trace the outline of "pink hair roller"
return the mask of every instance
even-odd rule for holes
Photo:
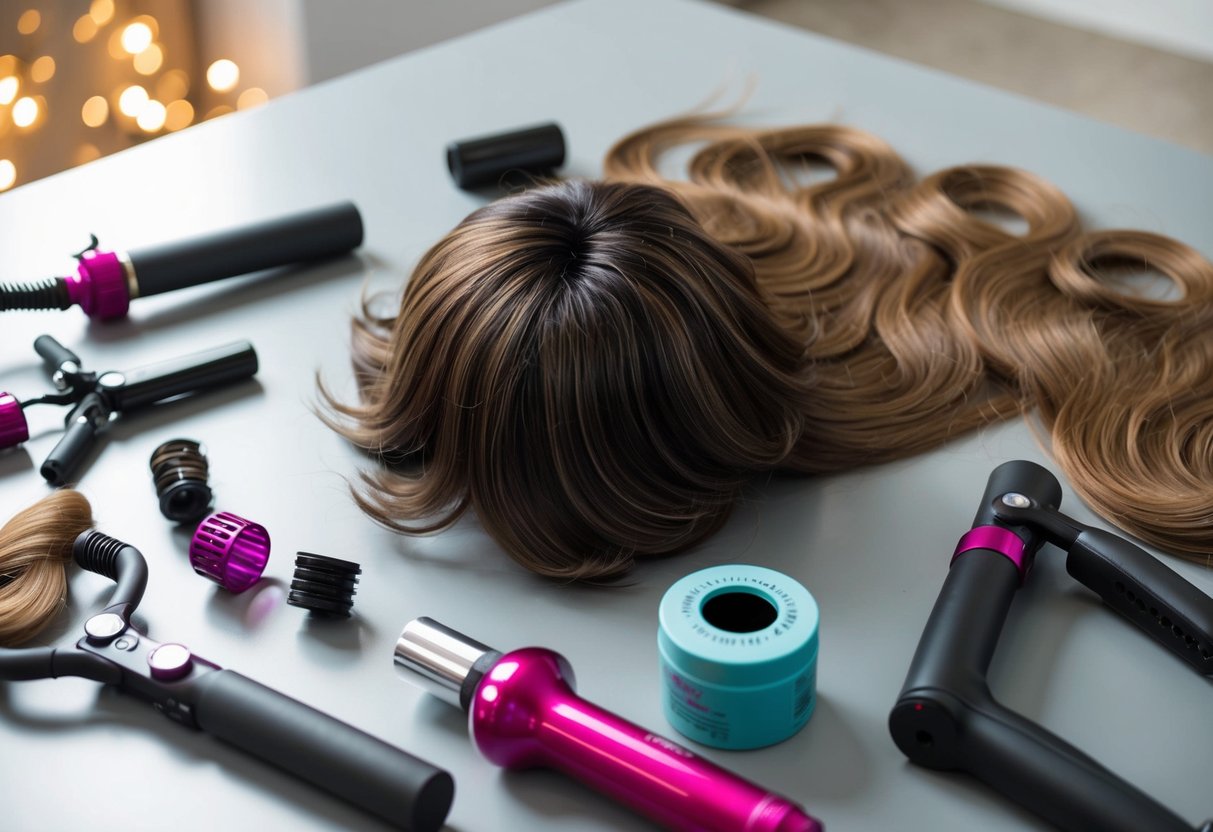
[[[219,512],[208,517],[197,527],[189,547],[190,564],[197,573],[215,582],[232,593],[240,593],[251,587],[260,579],[270,554],[270,537],[264,527],[229,512]]]

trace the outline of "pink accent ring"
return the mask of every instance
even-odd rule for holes
[[[265,527],[228,512],[221,512],[209,516],[197,527],[189,547],[191,565],[197,573],[219,584],[232,593],[240,593],[251,587],[260,579],[270,554],[270,539]]]
[[[981,549],[995,552],[1004,555],[1013,563],[1020,574],[1021,583],[1025,578],[1031,563],[1027,555],[1025,542],[1013,532],[1000,526],[984,525],[975,527],[962,536],[954,552],[950,563],[954,563],[961,554],[974,549]]]
[[[130,295],[126,267],[117,253],[97,250],[85,252],[79,260],[76,274],[65,278],[69,299],[75,304],[79,305],[89,317],[103,320],[125,316],[129,308]]]
[[[19,401],[12,394],[0,392],[0,449],[16,446],[29,438],[28,425]]]

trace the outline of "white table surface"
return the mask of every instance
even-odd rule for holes
[[[351,197],[367,221],[366,245],[357,256],[280,276],[240,279],[139,301],[126,322],[93,326],[80,311],[0,317],[0,387],[27,397],[49,389],[31,340],[50,332],[96,368],[124,368],[248,337],[263,363],[256,381],[117,423],[80,481],[104,531],[137,545],[150,560],[151,580],[140,614],[154,639],[182,641],[207,658],[264,682],[451,770],[458,782],[451,830],[616,830],[649,828],[632,813],[551,772],[504,773],[477,757],[460,714],[402,681],[390,659],[404,622],[426,614],[504,650],[536,643],[563,652],[576,667],[581,693],[641,724],[672,735],[661,713],[656,646],[657,601],[674,579],[708,565],[737,561],[763,564],[794,576],[814,592],[822,611],[819,706],[807,729],[780,746],[753,752],[698,751],[802,803],[834,830],[1023,830],[1045,826],[972,779],[910,767],[889,738],[886,721],[959,535],[968,528],[989,471],[1004,459],[1048,460],[1021,422],[994,426],[915,459],[819,479],[783,478],[757,488],[723,531],[694,552],[641,566],[629,586],[601,589],[547,583],[515,567],[472,522],[431,538],[402,538],[377,528],[354,507],[345,484],[367,460],[314,418],[314,372],[349,393],[348,322],[363,284],[397,289],[422,251],[484,200],[453,187],[442,158],[447,141],[554,118],[569,137],[569,174],[595,176],[607,145],[628,130],[690,108],[722,84],[758,80],[744,118],[756,123],[842,122],[875,132],[893,144],[920,173],[971,160],[1020,165],[1050,179],[1070,195],[1091,227],[1129,226],[1169,234],[1213,255],[1213,159],[951,77],[717,7],[679,0],[585,0],[560,6],[368,69],[24,187],[0,197],[0,280],[62,274],[90,231],[119,250]],[[212,829],[380,829],[376,820],[91,681],[64,679],[0,685],[0,827],[5,830]],[[1102,606],[1063,572],[1060,553],[1048,548],[1015,605],[992,669],[992,687],[1004,702],[1062,735],[1195,824],[1213,814],[1213,687]],[[186,561],[187,536],[159,516],[146,464],[152,448],[175,435],[197,437],[209,446],[218,505],[267,525],[275,543],[265,593],[230,596],[193,575]],[[357,560],[365,568],[353,622],[317,625],[281,599],[300,548]],[[47,492],[36,467],[56,442],[57,413],[32,411],[34,439],[0,457],[0,512],[5,518]],[[76,574],[67,613],[49,635],[68,635],[109,592],[104,578]],[[1169,565],[1212,594],[1213,573],[1169,558]],[[1083,521],[1099,523],[1067,487],[1063,507]]]

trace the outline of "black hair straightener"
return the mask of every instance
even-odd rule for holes
[[[966,771],[1061,829],[1078,832],[1192,832],[1195,827],[1076,748],[1039,725],[997,703],[987,686],[987,671],[1015,594],[1025,579],[1037,551],[1047,541],[1067,552],[1066,571],[1201,675],[1213,678],[1213,600],[1138,546],[1110,532],[1086,526],[1058,512],[1062,491],[1056,478],[1044,468],[1029,461],[1011,461],[992,471],[972,529],[962,537],[889,721],[892,738],[911,761],[928,768]],[[1198,829],[1213,832],[1213,819]]]

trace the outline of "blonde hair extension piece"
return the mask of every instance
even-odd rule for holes
[[[71,558],[73,542],[78,535],[93,525],[90,504],[84,496],[74,490],[64,489],[53,492],[32,506],[19,512],[0,529],[0,646],[11,647],[27,642],[43,630],[65,605],[67,588],[66,567]]]

